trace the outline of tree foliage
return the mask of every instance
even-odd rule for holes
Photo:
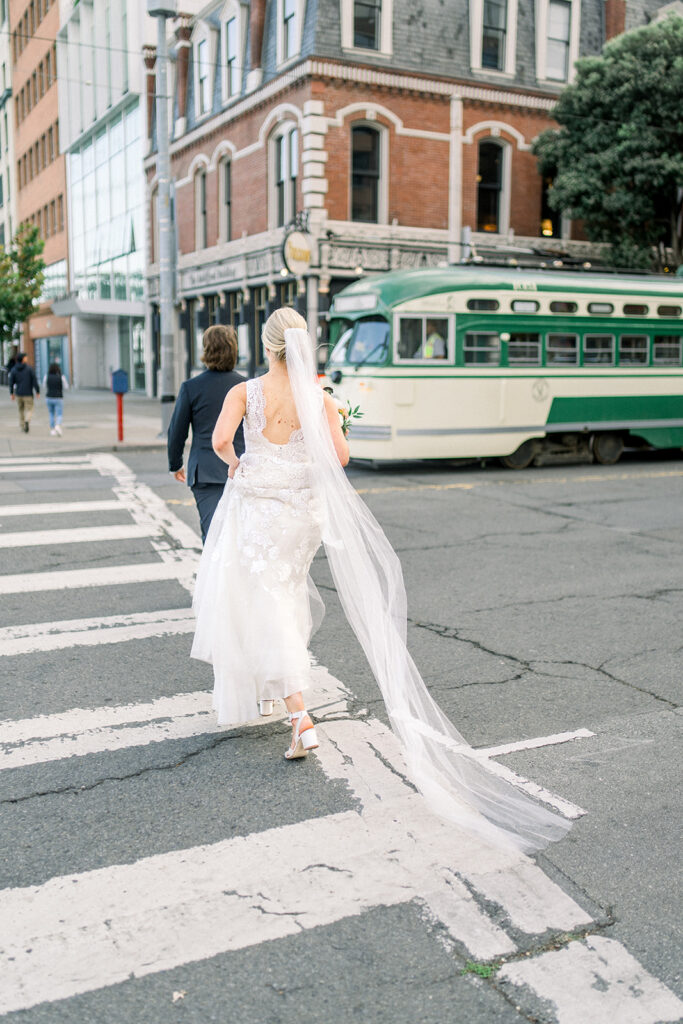
[[[683,18],[671,16],[664,20],[619,36],[605,46],[602,56],[578,60],[576,81],[564,90],[552,114],[561,128],[543,132],[533,145],[542,175],[555,177],[548,201],[553,208],[582,221],[590,241],[610,243],[613,261],[619,266],[652,266],[653,257],[660,267],[667,261],[665,249],[671,249],[675,266],[683,262]]]
[[[34,312],[42,290],[45,264],[42,255],[44,244],[36,227],[24,224],[16,234],[9,249],[0,249],[0,341],[10,342],[18,337],[21,325]]]

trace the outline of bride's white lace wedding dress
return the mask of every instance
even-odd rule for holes
[[[193,602],[198,621],[191,655],[214,664],[214,704],[220,724],[235,725],[255,718],[258,699],[281,698],[306,688],[310,674],[309,640],[322,604],[307,573],[321,539],[341,605],[363,650],[383,696],[391,726],[401,742],[410,777],[435,812],[485,840],[515,851],[532,852],[565,835],[569,822],[527,796],[490,769],[487,758],[469,745],[434,701],[407,648],[406,592],[399,560],[381,528],[344,473],[335,450],[316,373],[311,339],[304,329],[285,329],[287,371],[301,429],[293,432],[285,445],[274,444],[265,437],[266,405],[262,380],[248,381],[244,427],[246,451],[216,510],[201,560]]]
[[[247,381],[247,401],[244,428],[246,449],[233,479],[229,480],[211,524],[193,598],[198,621],[191,656],[212,663],[214,671],[214,704],[219,724],[234,725],[255,719],[258,713],[257,700],[282,698],[307,687],[310,668],[308,645],[314,624],[311,604],[317,621],[321,604],[307,573],[321,541],[321,506],[311,490],[310,467],[302,431],[295,430],[284,445],[273,443],[262,434],[266,426],[266,399],[260,378]]]

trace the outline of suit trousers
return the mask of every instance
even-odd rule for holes
[[[203,544],[206,539],[213,515],[224,491],[225,484],[205,483],[197,483],[192,486],[193,493],[199,514],[200,520],[202,539]]]
[[[18,408],[19,422],[22,430],[24,426],[24,422],[29,423],[32,417],[34,405],[34,398],[32,394],[31,396],[16,396],[16,400]]]

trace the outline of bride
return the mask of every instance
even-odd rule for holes
[[[488,770],[486,760],[464,740],[430,695],[406,647],[406,596],[399,560],[380,527],[342,471],[350,458],[335,401],[319,387],[306,322],[295,310],[284,306],[268,317],[262,336],[270,370],[263,376],[239,385],[229,391],[213,434],[214,451],[229,465],[229,479],[213,519],[200,564],[193,603],[197,622],[191,655],[214,665],[214,704],[219,724],[236,725],[253,719],[258,704],[263,715],[271,712],[273,699],[284,699],[293,733],[285,758],[299,758],[318,745],[315,728],[306,711],[303,696],[310,673],[309,640],[321,617],[322,603],[309,576],[310,564],[322,541],[343,609],[366,655],[385,702],[391,725],[402,744],[410,776],[434,812],[488,841],[528,854],[565,835],[570,824]],[[233,437],[243,418],[246,452],[239,460],[234,452]]]

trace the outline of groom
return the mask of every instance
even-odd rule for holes
[[[245,380],[242,376],[234,371],[238,353],[237,336],[232,326],[213,325],[204,332],[202,361],[208,369],[184,382],[181,386],[168,430],[167,443],[169,470],[179,482],[186,483],[191,487],[199,514],[203,544],[206,538],[213,515],[223,492],[228,474],[228,467],[213,451],[212,434],[226,395],[231,388]],[[240,457],[244,451],[243,429],[241,424],[236,433],[234,443],[236,454]],[[183,467],[183,453],[190,427],[192,428],[192,440],[186,473]]]

